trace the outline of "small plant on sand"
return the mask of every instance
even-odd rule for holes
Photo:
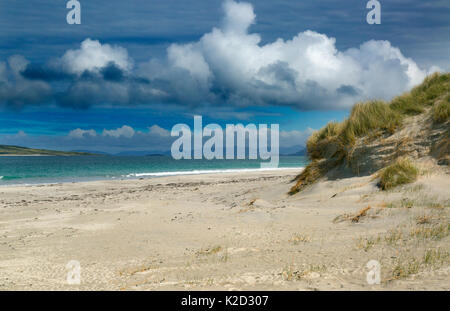
[[[281,275],[285,281],[294,281],[299,280],[313,273],[319,274],[319,275],[323,273],[327,270],[327,266],[323,264],[319,264],[315,265],[312,264],[305,266],[301,269],[298,269],[292,265],[287,266],[282,269]]]
[[[398,241],[401,241],[403,236],[403,232],[401,230],[397,229],[392,229],[388,231],[384,238],[385,242],[389,245],[396,245]]]
[[[392,271],[392,278],[394,279],[398,279],[405,278],[411,275],[416,274],[419,272],[420,268],[420,262],[416,258],[412,258],[412,259],[404,261],[398,261],[395,265]]]
[[[394,201],[387,204],[387,207],[390,208],[411,208],[415,205],[415,201],[411,199],[406,198],[402,198],[402,199],[398,201]]]
[[[291,265],[288,266],[283,268],[282,272],[281,273],[282,278],[286,281],[291,281],[301,279],[304,275],[299,271],[295,270],[293,266]]]
[[[450,256],[448,251],[443,250],[440,248],[436,248],[438,249],[430,249],[425,252],[423,259],[423,263],[427,265],[436,266],[438,266],[448,262]]]
[[[302,243],[307,243],[311,241],[311,238],[307,235],[295,233],[291,238],[290,241],[291,242],[295,245]]]
[[[440,209],[444,209],[444,205],[442,203],[436,202],[429,202],[427,205],[428,208],[442,210]]]
[[[380,176],[380,180],[379,184],[380,188],[384,190],[388,190],[401,185],[411,183],[417,179],[419,172],[418,168],[412,163],[412,161],[406,158],[398,158],[394,163],[382,170]]]
[[[361,237],[357,240],[357,244],[356,245],[358,249],[362,249],[366,252],[368,251],[377,244],[379,244],[381,241],[381,237],[379,236],[375,237]]]
[[[422,270],[428,267],[435,268],[441,267],[443,265],[448,264],[450,257],[449,252],[440,248],[434,249],[427,249],[421,257],[417,257],[398,259],[395,262],[392,270],[391,271],[391,275],[388,281],[393,280],[401,279],[418,273]]]
[[[417,217],[416,218],[416,223],[420,225],[425,224],[430,224],[432,220],[431,216],[427,215],[422,215]]]
[[[448,236],[449,235],[450,223],[439,223],[441,224],[423,225],[412,229],[410,233],[410,236],[420,239],[440,240]]]
[[[222,247],[220,246],[214,246],[209,248],[203,249],[197,252],[198,255],[211,255],[219,253],[221,250],[222,252]]]

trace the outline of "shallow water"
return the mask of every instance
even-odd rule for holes
[[[147,177],[169,176],[187,174],[198,174],[220,172],[231,172],[255,170],[260,170],[261,160],[175,160],[168,156],[72,156],[68,157],[56,156],[32,157],[9,156],[0,158],[0,185],[29,184],[85,181],[94,180],[117,179],[129,179]],[[280,156],[279,169],[288,168],[302,168],[308,163],[307,157],[301,156]]]

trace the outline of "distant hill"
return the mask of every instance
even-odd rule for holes
[[[91,156],[96,154],[84,152],[69,152],[57,151],[41,149],[34,149],[25,147],[5,145],[0,145],[0,155],[30,155],[64,156]]]
[[[378,174],[393,172],[390,177],[397,183],[401,180],[407,180],[408,167],[413,172],[417,171],[415,165],[428,160],[440,166],[439,170],[445,170],[450,163],[450,73],[441,74],[435,73],[424,80],[422,84],[388,102],[380,101],[370,101],[354,105],[349,117],[342,122],[330,122],[325,127],[311,135],[307,143],[307,153],[311,162],[296,179],[296,184],[289,193],[294,194],[321,179],[331,179]]]
[[[110,153],[94,150],[80,150],[76,149],[78,150],[71,150],[70,152],[80,153],[97,155],[102,155],[107,156],[112,154],[108,154]]]

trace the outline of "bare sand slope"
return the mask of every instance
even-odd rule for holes
[[[131,181],[110,181],[70,184],[0,188],[0,290],[31,289],[95,290],[100,289],[125,290],[225,290],[229,289],[248,290],[349,290],[450,289],[449,242],[449,175],[424,175],[414,184],[389,192],[380,192],[371,177],[364,177],[322,182],[293,197],[286,195],[298,170],[266,172],[183,176]],[[81,285],[67,285],[66,280],[66,264],[70,259],[81,262]],[[381,285],[370,285],[366,282],[367,262],[373,259],[381,262]]]

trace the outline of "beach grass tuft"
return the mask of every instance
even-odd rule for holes
[[[417,178],[419,173],[418,169],[409,158],[398,158],[394,163],[382,170],[380,176],[380,180],[379,185],[382,190],[388,190],[397,187],[397,186],[414,182]]]
[[[435,123],[443,123],[447,121],[450,115],[450,95],[443,100],[435,103],[433,106],[431,110],[431,114],[432,118]]]

